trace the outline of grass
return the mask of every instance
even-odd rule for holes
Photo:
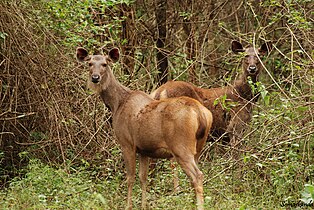
[[[8,188],[0,192],[0,209],[124,209],[126,200],[126,186],[125,175],[123,169],[112,174],[109,169],[101,176],[96,175],[95,169],[82,167],[65,169],[46,165],[37,160],[30,160],[28,167],[25,170],[25,175],[12,180]],[[299,190],[300,184],[296,179],[294,183],[290,183],[276,185],[277,177],[266,174],[267,168],[264,169],[257,165],[253,168],[251,163],[246,164],[240,161],[235,163],[230,160],[222,158],[218,158],[210,162],[204,161],[200,162],[200,167],[205,175],[204,187],[205,201],[205,209],[285,209],[287,205],[299,207],[303,209],[311,209],[313,206],[307,206],[299,200],[301,197],[302,189]],[[161,161],[161,166],[157,166],[158,173],[150,174],[148,189],[149,193],[148,197],[149,209],[195,209],[194,200],[194,193],[189,181],[184,173],[179,168],[180,185],[180,189],[178,193],[172,192],[172,175],[168,161]],[[140,209],[141,192],[138,177],[133,190],[133,203],[134,209]],[[285,179],[289,179],[288,175]]]

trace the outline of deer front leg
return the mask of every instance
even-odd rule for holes
[[[227,126],[226,131],[228,133],[229,139],[229,144],[232,150],[234,150],[238,142],[237,133],[238,135],[238,129],[240,129],[241,125],[239,125],[239,124],[241,120],[238,115],[240,114],[238,113],[236,113],[232,110],[230,114],[230,120]]]
[[[142,200],[141,207],[142,209],[146,209],[147,206],[146,201],[146,194],[147,178],[149,162],[149,158],[146,156],[140,155],[139,164],[139,175],[141,184],[142,194]]]
[[[249,121],[249,120],[244,118],[244,117],[240,115],[244,113],[243,110],[241,113],[240,111],[237,115],[233,116],[227,128],[228,135],[229,135],[231,151],[231,155],[233,158],[237,158],[239,156],[239,152],[242,146],[241,146],[243,138],[243,134],[248,125],[245,123]]]
[[[246,128],[248,127],[247,122],[251,121],[250,120],[249,115],[246,110],[242,110],[237,113],[233,115],[229,123],[226,131],[228,132],[230,140],[230,146],[234,149],[238,148],[243,136],[243,134]]]
[[[136,154],[134,149],[134,151],[129,149],[123,148],[122,147],[122,151],[124,159],[127,172],[127,183],[128,187],[127,204],[126,209],[129,210],[133,209],[132,208],[132,191],[135,180],[136,164]]]
[[[226,130],[228,134],[229,138],[229,144],[231,149],[230,152],[230,156],[233,158],[237,158],[238,154],[237,150],[239,142],[240,142],[239,137],[239,130],[237,129],[240,129],[239,125],[236,119],[234,117],[230,122]]]

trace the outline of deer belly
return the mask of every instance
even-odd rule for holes
[[[174,156],[172,154],[167,148],[162,147],[160,148],[144,148],[146,149],[137,148],[137,152],[143,155],[153,158],[164,158],[168,159]]]

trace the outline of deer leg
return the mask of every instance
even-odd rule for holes
[[[237,148],[241,142],[243,135],[244,132],[248,125],[247,123],[250,122],[251,118],[251,113],[249,108],[245,107],[244,107],[236,113],[232,113],[231,119],[229,123],[227,128],[227,132],[229,133],[230,142],[230,146],[233,148]]]
[[[146,156],[140,155],[139,162],[139,175],[141,184],[142,194],[142,201],[141,205],[142,209],[146,209],[147,204],[146,203],[146,194],[147,178],[149,162],[149,158]]]
[[[198,165],[199,158],[201,154],[202,150],[203,149],[207,139],[207,136],[202,139],[197,141],[196,150],[196,155],[194,157],[196,165],[197,163]]]
[[[170,165],[172,169],[173,173],[173,180],[174,188],[174,192],[178,192],[179,190],[179,184],[178,171],[176,165],[174,161],[174,158],[171,158],[170,161]]]
[[[128,193],[127,198],[127,205],[126,209],[131,210],[132,208],[132,191],[135,180],[136,164],[136,155],[135,151],[122,148],[123,155],[127,172],[126,176],[127,176]]]
[[[237,136],[239,132],[237,131],[242,128],[240,121],[242,119],[239,119],[238,113],[232,113],[230,122],[229,123],[226,130],[228,134],[230,142],[229,143],[232,150],[235,149],[238,142],[237,143],[238,139]]]
[[[234,116],[230,122],[227,128],[228,135],[229,135],[231,151],[231,156],[234,158],[238,158],[239,154],[239,150],[241,149],[241,143],[243,136],[243,134],[247,125],[244,120],[246,120],[247,119],[243,119],[238,116],[240,114],[238,114]],[[242,113],[241,111],[240,115]]]
[[[234,118],[232,118],[232,119],[227,127],[226,132],[228,133],[229,139],[229,144],[231,149],[229,154],[231,158],[236,158],[237,154],[236,153],[236,149],[238,141],[237,136],[236,121],[238,121]]]
[[[203,174],[198,168],[195,161],[195,157],[192,155],[186,155],[185,153],[185,156],[176,157],[176,159],[184,171],[190,179],[195,191],[196,197],[197,209],[199,210],[203,210],[204,201],[203,188]]]

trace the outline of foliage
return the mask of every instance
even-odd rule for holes
[[[230,100],[230,102],[227,98],[227,95],[226,94],[216,99],[215,100],[213,104],[215,106],[217,106],[219,103],[222,107],[222,108],[228,112],[233,108],[239,105],[237,104],[239,103]]]
[[[98,175],[99,171],[98,167],[70,167],[65,170],[61,168],[49,166],[33,158],[29,163],[28,167],[24,169],[25,175],[22,177],[17,177],[10,182],[10,186],[4,191],[0,191],[0,207],[4,209],[26,209],[30,208],[43,209],[120,209],[124,207],[126,193],[126,189],[125,175],[123,171],[116,171],[113,173],[112,169],[106,168],[102,168],[106,172],[101,176]],[[204,190],[205,196],[205,208],[216,209],[234,208],[235,209],[275,209],[281,206],[297,205],[311,208],[313,197],[313,186],[309,184],[305,184],[303,189],[299,189],[294,192],[290,192],[287,198],[280,193],[288,193],[283,188],[287,189],[291,183],[288,183],[278,190],[276,186],[266,184],[270,181],[267,174],[272,167],[265,162],[261,163],[261,157],[253,154],[244,158],[244,162],[232,162],[226,159],[217,157],[212,163],[201,162],[201,167],[204,168],[205,176]],[[172,181],[173,177],[169,166],[169,162],[163,160],[163,164],[159,163],[155,172],[150,174],[148,193],[149,204],[152,209],[194,209],[194,194],[187,178],[181,169],[179,169],[180,185],[180,189],[178,193],[172,192]],[[141,191],[137,180],[133,191],[134,195],[135,208],[140,207],[140,201]],[[295,177],[286,176],[285,181],[288,182],[295,180]],[[232,169],[224,172],[225,164],[231,165]],[[285,163],[280,165],[285,167]],[[209,166],[215,166],[213,169]],[[300,203],[300,199],[304,204]]]
[[[2,193],[3,198],[0,206],[4,209],[27,209],[29,208],[44,209],[50,208],[55,209],[69,208],[70,209],[91,209],[100,208],[106,206],[107,202],[99,192],[100,191],[104,191],[103,186],[99,184],[94,184],[86,171],[78,171],[73,174],[68,174],[64,169],[56,169],[43,164],[38,160],[32,160],[29,164],[24,178],[17,178],[12,181],[6,193]]]
[[[113,43],[117,44],[124,41],[119,39],[121,31],[121,23],[126,17],[120,16],[118,12],[122,4],[131,4],[132,0],[107,1],[99,0],[90,1],[88,0],[81,1],[69,0],[63,0],[51,1],[41,0],[40,2],[45,5],[44,10],[38,10],[37,13],[41,18],[40,20],[45,27],[57,34],[60,39],[61,43],[69,47],[83,46],[97,50],[106,45]]]

